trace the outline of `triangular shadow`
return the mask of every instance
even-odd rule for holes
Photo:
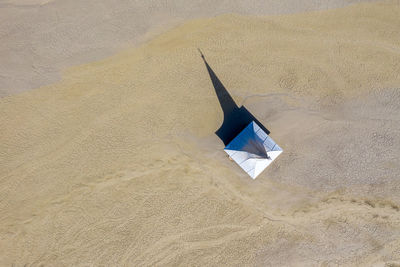
[[[238,107],[235,102],[226,89],[222,83],[218,78],[206,61],[204,56],[199,48],[199,51],[208,71],[211,80],[222,109],[224,114],[224,118],[223,122],[221,126],[215,133],[223,142],[225,146],[229,144],[247,125],[253,121],[255,121],[258,125],[265,133],[270,134],[270,131],[261,124],[244,106]]]

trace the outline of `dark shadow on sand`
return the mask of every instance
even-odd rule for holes
[[[199,49],[199,51],[208,71],[217,96],[224,114],[224,118],[223,122],[221,126],[215,133],[223,142],[225,146],[231,142],[247,125],[253,121],[255,121],[259,126],[262,129],[268,134],[271,132],[263,126],[244,106],[238,107],[235,102],[219,79],[208,64],[203,55]]]

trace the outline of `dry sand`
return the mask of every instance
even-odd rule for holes
[[[340,7],[348,4],[367,0],[331,0],[327,1],[315,0],[265,0],[261,1],[257,0],[196,0],[192,1],[182,0],[127,0],[112,1],[90,0],[81,1],[71,0],[0,0],[0,97],[21,92],[25,90],[39,87],[59,80],[61,70],[71,66],[101,59],[112,54],[117,51],[142,42],[167,29],[190,18],[209,17],[226,13],[255,14],[261,15],[268,14],[275,14]]]
[[[189,21],[133,49],[126,50],[106,59],[68,69],[58,83],[0,99],[0,217],[0,265],[67,266],[210,266],[225,265],[272,266],[393,266],[400,263],[400,114],[400,5],[394,1],[356,5],[336,10],[311,12],[304,14],[261,17],[229,15]],[[224,156],[222,143],[213,133],[222,123],[222,113],[205,67],[197,51],[197,46],[202,49],[210,65],[237,102],[246,106],[271,132],[271,136],[285,150],[278,160],[254,181]]]

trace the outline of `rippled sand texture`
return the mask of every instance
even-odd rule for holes
[[[0,265],[91,266],[162,266],[251,265],[266,266],[369,265],[400,264],[400,163],[400,15],[400,7],[396,1],[371,4],[361,4],[342,9],[296,15],[261,17],[226,15],[188,22],[138,47],[100,61],[66,70],[60,83],[0,99],[0,250]],[[197,51],[197,46],[202,49],[210,65],[237,102],[245,105],[271,132],[271,136],[285,150],[279,159],[254,181],[224,155],[222,142],[213,134],[222,122],[222,113],[205,67]]]
[[[290,13],[341,7],[357,2],[374,0],[278,0],[245,0],[196,0],[192,1],[184,0],[118,0],[114,1],[94,0],[77,1],[73,0],[0,0],[0,97],[17,93],[30,89],[56,82],[60,79],[60,72],[67,67],[98,60],[111,55],[120,50],[142,42],[161,32],[189,19],[214,16],[227,13],[237,13],[245,15],[260,15]]]

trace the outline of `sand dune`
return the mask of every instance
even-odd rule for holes
[[[0,212],[0,265],[67,266],[200,266],[213,265],[286,266],[359,266],[400,264],[400,200],[399,196],[400,106],[400,7],[395,1],[356,5],[336,10],[263,17],[227,15],[189,21],[154,38],[138,47],[122,51],[112,57],[67,69],[58,83],[0,99]],[[197,51],[201,47],[208,62],[238,104],[244,104],[271,132],[271,137],[285,149],[280,158],[254,181],[225,157],[222,143],[214,134],[222,122],[222,113],[204,64]]]

